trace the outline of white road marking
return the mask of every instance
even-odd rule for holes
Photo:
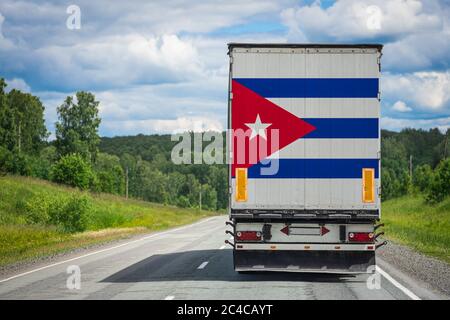
[[[379,273],[385,278],[389,281],[396,287],[413,300],[421,300],[420,298],[408,289],[398,282],[393,278],[386,272],[378,266],[376,266],[376,269],[378,273]]]
[[[173,300],[174,298],[174,296],[167,296],[167,298],[166,296],[164,300]]]
[[[187,228],[206,222],[217,217],[211,217],[211,218],[188,225],[166,231],[158,233],[153,234],[139,239],[128,242],[115,246],[96,251],[83,255],[66,260],[48,265],[22,273],[15,275],[5,279],[0,280],[0,283],[6,282],[13,279],[27,275],[32,273],[50,268],[56,266],[70,262],[100,253],[105,252],[119,248],[128,245],[153,238],[157,236],[163,235],[178,231]]]
[[[224,245],[219,248],[221,250],[226,248],[226,245]]]
[[[206,261],[202,263],[197,269],[204,269],[209,262],[207,261]]]

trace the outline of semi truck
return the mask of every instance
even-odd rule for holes
[[[227,150],[229,167],[229,227],[227,231],[232,237],[226,242],[233,247],[234,268],[237,272],[272,271],[349,273],[373,272],[375,264],[375,250],[385,242],[377,241],[380,215],[380,95],[379,82],[381,67],[382,44],[267,44],[229,43],[228,47],[229,63],[228,138],[231,142]]]

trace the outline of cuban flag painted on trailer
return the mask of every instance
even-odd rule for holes
[[[352,50],[339,48],[310,49],[306,48],[235,48],[229,53],[232,58],[231,75],[230,127],[233,131],[232,148],[231,182],[233,193],[231,200],[231,209],[321,209],[338,210],[379,209],[379,194],[370,202],[363,201],[363,170],[369,170],[374,180],[374,189],[378,194],[380,137],[379,122],[380,109],[379,100],[379,51],[373,48],[357,48]],[[235,195],[238,169],[244,169],[246,182],[245,201],[237,201]],[[246,138],[244,146],[236,141],[236,132],[245,132]],[[271,166],[270,159],[277,161],[276,170],[264,175],[264,168]]]

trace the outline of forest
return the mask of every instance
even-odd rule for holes
[[[76,187],[82,190],[120,195],[142,200],[185,207],[219,210],[227,208],[228,200],[228,173],[226,165],[189,164],[175,165],[170,158],[172,148],[177,142],[171,141],[170,135],[145,135],[110,137],[100,137],[98,131],[101,121],[98,112],[99,103],[91,92],[77,92],[75,96],[68,96],[57,109],[58,115],[54,140],[48,141],[49,134],[44,121],[44,107],[38,97],[14,89],[8,92],[6,82],[0,78],[0,173],[35,177]],[[382,158],[382,199],[385,200],[412,193],[423,193],[428,202],[438,202],[450,194],[450,175],[449,144],[450,128],[445,133],[436,128],[428,130],[406,128],[400,132],[382,130],[381,150]]]

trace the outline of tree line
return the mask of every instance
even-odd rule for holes
[[[450,153],[450,128],[444,134],[436,128],[428,130],[407,128],[399,132],[394,132],[382,130],[381,149],[381,164],[382,200],[394,198],[408,194],[420,193],[424,194],[426,201],[432,203],[442,201],[445,197],[450,195],[450,161],[449,157]]]

